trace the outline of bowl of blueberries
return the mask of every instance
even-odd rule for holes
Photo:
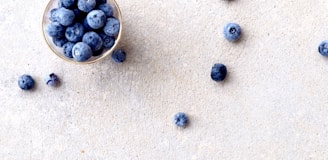
[[[122,36],[122,16],[119,8],[115,0],[50,0],[45,10],[42,22],[43,34],[46,41],[51,50],[58,56],[64,60],[79,64],[88,64],[96,62],[104,58],[113,52],[117,46]]]

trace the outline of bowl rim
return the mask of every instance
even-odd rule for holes
[[[117,17],[114,18],[117,18],[119,20],[120,24],[120,29],[114,44],[110,49],[103,53],[102,54],[101,56],[93,60],[87,61],[82,62],[76,61],[73,59],[64,58],[64,56],[60,55],[59,54],[51,45],[47,38],[48,35],[46,35],[45,26],[45,18],[48,18],[47,15],[50,10],[48,10],[53,3],[54,0],[49,0],[49,1],[44,10],[42,18],[42,34],[45,41],[48,47],[49,47],[53,54],[54,54],[61,59],[68,62],[75,64],[91,64],[99,61],[104,59],[117,48],[122,36],[123,23],[122,14],[120,9],[116,1],[117,0],[111,0],[115,6],[117,13]],[[107,1],[106,3],[108,3]]]

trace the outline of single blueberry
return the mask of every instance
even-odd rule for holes
[[[184,113],[180,112],[174,115],[174,117],[173,122],[174,120],[175,125],[177,125],[179,127],[185,127],[188,123],[188,116]]]
[[[45,83],[50,86],[55,87],[59,85],[59,79],[56,74],[52,73],[48,75],[47,75],[45,79]]]
[[[64,37],[65,35],[65,27],[60,24],[57,22],[54,22],[50,23],[48,26],[47,24],[46,30],[47,34],[51,37],[58,38]]]
[[[74,6],[75,2],[75,0],[59,0],[58,2],[58,6],[61,7],[69,8]]]
[[[82,42],[79,42],[77,43],[73,46],[72,53],[74,59],[79,62],[83,62],[88,60],[92,55],[92,51],[90,47],[86,44]]]
[[[120,63],[124,62],[126,58],[126,54],[125,51],[124,51],[120,49],[113,51],[112,55],[111,56],[114,62],[119,63]]]
[[[63,52],[65,57],[69,58],[73,58],[72,53],[73,46],[76,45],[72,42],[68,42],[64,44],[63,47]]]
[[[97,51],[102,48],[103,44],[103,42],[100,36],[95,32],[92,31],[90,32],[85,33],[82,39],[82,43],[83,42],[90,46],[92,50],[93,51]]]
[[[29,90],[33,88],[35,83],[34,79],[29,75],[23,74],[25,75],[20,76],[18,79],[18,83],[19,87],[23,90]]]
[[[53,37],[52,40],[55,45],[59,47],[61,47],[66,43],[69,41],[64,37],[60,38],[57,38]]]
[[[218,82],[219,81],[223,81],[225,78],[227,74],[227,69],[225,65],[220,63],[216,63],[218,64],[214,64],[214,66],[212,68],[211,73],[211,77],[213,80]]]
[[[120,24],[119,20],[113,17],[109,18],[108,18],[104,28],[103,29],[104,33],[108,35],[109,36],[117,36],[119,32],[120,28]]]
[[[229,41],[234,42],[238,40],[240,38],[241,34],[241,28],[238,24],[234,23],[229,23],[227,24],[226,24],[223,31],[224,35],[225,38]]]
[[[97,8],[103,11],[107,17],[111,17],[113,14],[113,7],[110,5],[106,3],[102,4],[100,4]]]
[[[93,29],[98,29],[102,28],[105,24],[106,20],[106,16],[104,12],[101,10],[94,10],[90,12],[89,12],[86,19],[87,19],[87,22],[89,26]]]
[[[99,36],[102,38],[103,42],[103,46],[105,49],[109,49],[113,47],[111,46],[113,46],[115,42],[115,38],[111,36],[109,36],[104,33],[100,33]]]
[[[68,26],[74,23],[75,15],[73,11],[65,8],[58,8],[55,12],[53,18],[57,20],[60,24],[64,26]]]
[[[57,8],[55,8],[51,10],[50,13],[49,20],[53,22],[57,22],[58,21],[57,17],[58,17],[56,13],[57,13],[56,10],[57,12]]]
[[[318,49],[319,53],[323,56],[328,56],[328,41],[326,40],[324,41],[322,41],[319,46]]]
[[[94,51],[92,56],[98,56],[102,54],[104,50],[102,47],[100,50],[96,51]]]
[[[77,5],[79,10],[80,10],[87,13],[94,9],[96,6],[96,1],[94,0],[78,0]]]
[[[81,41],[83,36],[85,32],[85,30],[82,24],[78,23],[75,23],[75,24],[69,27],[68,26],[65,32],[65,36],[67,39],[68,40],[72,42],[76,42]]]

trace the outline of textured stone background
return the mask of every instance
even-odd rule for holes
[[[33,1],[3,0],[0,7],[0,47],[1,51],[0,66],[0,158],[6,160],[91,160],[120,159],[124,160],[185,159],[203,160],[208,159],[328,159],[328,59],[317,54],[317,46],[322,40],[328,39],[327,0],[274,0],[237,0],[230,2],[219,0],[141,0],[137,1],[125,0],[118,0],[124,18],[124,36],[122,45],[128,53],[126,64],[114,64],[109,57],[103,61],[90,65],[76,65],[65,62],[55,56],[46,45],[42,36],[41,22],[43,11],[48,1],[44,0]],[[243,27],[244,35],[240,42],[235,44],[227,42],[221,34],[224,24],[231,21],[239,23]],[[224,83],[215,83],[209,78],[210,67],[217,62],[226,63],[230,74]],[[17,77],[24,73],[31,74],[37,82],[37,88],[32,92],[22,92],[17,85]],[[180,110],[189,114],[191,121],[189,128],[179,129],[172,124],[172,116]],[[44,76],[51,72],[57,73],[62,81],[62,86],[56,89],[47,87],[43,82]]]

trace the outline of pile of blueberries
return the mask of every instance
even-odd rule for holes
[[[49,20],[52,22],[46,26],[46,32],[52,39],[54,45],[63,48],[63,53],[65,57],[74,59],[79,62],[83,62],[89,60],[93,56],[99,56],[106,50],[112,48],[119,33],[120,29],[120,23],[118,19],[113,16],[113,7],[108,4],[106,0],[58,0],[58,8],[55,8],[50,11]]]

